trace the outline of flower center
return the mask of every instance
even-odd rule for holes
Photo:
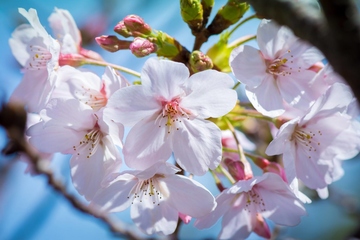
[[[312,158],[311,155],[316,153],[321,144],[320,141],[322,139],[318,139],[322,136],[322,132],[320,130],[316,131],[310,131],[302,127],[295,130],[291,140],[295,139],[295,144],[298,145],[302,146],[305,151],[304,152],[310,160]]]
[[[189,120],[191,114],[189,110],[183,109],[180,105],[180,98],[175,98],[170,101],[162,101],[163,110],[162,111],[157,118],[156,121],[159,125],[159,127],[166,126],[169,134],[173,129],[179,130],[179,124],[181,124],[184,118]]]
[[[253,189],[246,193],[245,193],[246,198],[245,211],[247,211],[250,213],[253,209],[254,213],[256,213],[262,212],[266,211],[265,204],[263,200],[257,192],[256,190],[256,186],[254,186]]]
[[[148,201],[152,202],[152,204],[156,205],[160,205],[160,202],[164,200],[164,198],[168,196],[167,191],[161,186],[161,182],[157,179],[164,177],[164,176],[157,174],[155,174],[155,176],[149,179],[140,181],[132,188],[128,196],[128,198],[133,198],[132,200],[132,204],[137,201],[141,203],[144,201]]]
[[[102,93],[93,89],[87,88],[85,86],[81,86],[82,88],[82,90],[80,92],[76,91],[75,94],[78,100],[88,105],[96,111],[105,106],[106,106],[108,100],[105,94]]]
[[[100,142],[102,135],[99,128],[98,129],[97,127],[92,130],[91,130],[86,134],[85,134],[83,138],[80,142],[78,146],[73,146],[73,150],[78,154],[76,155],[84,154],[84,152],[87,156],[87,158],[90,158],[96,151]]]
[[[31,45],[29,46],[30,50],[30,59],[28,64],[26,68],[28,70],[38,70],[42,69],[47,68],[47,63],[51,60],[52,56],[52,54],[46,49],[42,47],[38,46]]]
[[[289,74],[289,72],[285,71],[287,69],[282,66],[285,65],[288,60],[285,58],[282,59],[278,59],[274,60],[271,64],[268,65],[268,71],[270,74],[277,75],[281,75],[286,76],[284,75]]]

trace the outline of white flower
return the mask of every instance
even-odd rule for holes
[[[169,235],[175,231],[177,224],[179,213],[188,215],[194,217],[201,217],[210,212],[214,209],[216,205],[214,197],[207,189],[197,182],[184,176],[174,174],[181,170],[167,163],[158,162],[144,171],[128,171],[111,176],[107,186],[99,190],[90,205],[96,207],[108,212],[117,212],[122,211],[131,206],[131,217],[135,224],[143,231],[148,234],[154,234]]]
[[[19,8],[19,12],[28,20],[30,24],[25,24],[21,25],[13,32],[12,37],[9,41],[10,46],[13,54],[18,61],[24,68],[24,75],[23,79],[12,95],[12,100],[22,101],[26,104],[30,112],[37,112],[43,108],[49,99],[51,92],[55,85],[56,77],[56,71],[59,67],[58,63],[60,48],[59,43],[49,35],[39,21],[36,10],[30,8],[28,12],[21,8]]]
[[[203,175],[209,169],[215,169],[221,161],[221,131],[215,124],[205,119],[212,117],[219,117],[230,111],[235,105],[237,98],[236,92],[231,89],[233,81],[228,75],[212,70],[208,70],[189,76],[189,72],[185,65],[171,61],[152,59],[148,60],[143,68],[141,78],[142,86],[131,86],[119,90],[109,99],[108,108],[103,111],[115,121],[119,121],[125,125],[134,125],[127,136],[123,151],[126,164],[131,168],[140,169],[145,169],[158,161],[166,161],[173,151],[176,160],[183,169],[197,175]]]
[[[43,121],[36,124],[29,128],[27,133],[30,137],[30,143],[34,145],[39,151],[50,153],[60,152],[66,154],[73,154],[70,160],[72,178],[74,185],[80,194],[84,195],[86,199],[90,200],[101,186],[104,177],[111,173],[118,171],[121,163],[121,158],[118,150],[115,145],[122,146],[121,140],[124,132],[123,126],[115,123],[101,116],[101,112],[95,114],[92,108],[88,105],[82,103],[75,99],[52,99],[44,110],[40,112]]]
[[[311,87],[311,81],[316,73],[308,69],[323,58],[321,54],[314,48],[301,41],[286,27],[280,27],[273,22],[268,20],[262,20],[257,32],[257,40],[260,50],[258,50],[250,46],[243,45],[233,50],[230,59],[230,65],[235,76],[238,80],[246,85],[246,94],[253,105],[260,113],[273,117],[281,115],[284,111],[284,101],[299,108],[303,108],[307,109],[317,93],[316,89]]]
[[[201,229],[208,228],[217,222],[219,218],[223,216],[222,223],[222,229],[219,235],[219,239],[244,239],[248,237],[253,230],[263,237],[270,238],[270,232],[262,217],[269,218],[277,224],[291,226],[297,225],[300,221],[300,217],[307,214],[301,202],[296,197],[284,181],[277,174],[271,173],[266,173],[261,176],[256,177],[246,180],[239,181],[216,197],[217,206],[210,214],[198,219],[195,223],[195,227]]]
[[[349,87],[340,83],[336,83],[329,88],[325,94],[316,101],[303,117],[296,118],[282,125],[276,137],[269,145],[266,151],[267,155],[283,154],[284,165],[288,181],[296,189],[294,182],[298,178],[308,187],[314,189],[322,189],[332,182],[338,179],[342,176],[343,172],[338,161],[347,157],[351,157],[358,152],[360,141],[359,131],[354,130],[353,118],[346,114],[347,107],[353,100],[353,96]]]

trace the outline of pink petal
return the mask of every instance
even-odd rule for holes
[[[184,64],[171,61],[167,60],[160,60],[156,58],[149,58],[145,63],[142,70],[141,76],[142,84],[145,88],[149,90],[157,96],[163,97],[164,99],[169,100],[178,95],[183,91],[181,87],[184,83],[189,77],[189,70]]]
[[[267,67],[260,51],[250,46],[245,45],[241,45],[240,47],[234,49],[231,54],[230,59],[230,65],[235,76],[241,83],[243,83],[252,88],[254,88],[260,85],[262,81],[266,78],[267,72],[266,74]]]
[[[178,175],[170,175],[162,180],[168,188],[170,195],[167,200],[170,205],[179,212],[189,215],[196,218],[201,217],[211,212],[215,208],[216,204],[215,200],[211,193],[203,186],[199,183],[195,181],[184,176]]]
[[[81,195],[83,195],[88,201],[92,199],[95,195],[97,191],[101,188],[101,184],[103,180],[106,175],[112,172],[117,172],[121,163],[121,159],[115,160],[107,159],[105,155],[106,150],[102,147],[99,147],[93,155],[87,158],[86,154],[75,155],[70,159],[71,172],[72,180],[75,187]]]
[[[197,73],[191,76],[186,83],[187,88],[191,89],[191,93],[182,99],[181,103],[181,107],[194,111],[194,114],[199,118],[219,117],[224,115],[233,109],[236,103],[237,97],[237,92],[231,89],[234,84],[233,80],[227,74],[221,73],[217,71],[211,70],[201,72]]]
[[[125,173],[125,174],[120,175],[112,182],[106,188],[102,188],[98,190],[96,194],[89,205],[93,207],[99,208],[104,211],[111,212],[119,212],[124,210],[130,206],[133,199],[128,197],[132,189],[138,181],[132,174]]]
[[[157,101],[154,97],[149,95],[145,90],[143,86],[132,86],[120,89],[113,94],[109,100],[107,105],[108,109],[104,110],[108,112],[107,114],[113,121],[120,122],[125,125],[133,125],[143,119],[154,114],[155,113],[160,111],[162,107],[160,102]]]
[[[280,92],[276,82],[272,75],[268,75],[257,88],[251,88],[246,85],[246,94],[250,101],[256,109],[261,113],[267,116],[272,117],[276,117],[280,115],[285,112],[285,108],[283,102]]]
[[[131,210],[131,217],[136,226],[138,227],[147,234],[151,235],[152,234],[167,235],[172,234],[175,230],[177,225],[178,217],[178,211],[163,201],[159,205],[155,205],[150,201],[144,201],[140,202],[137,202],[132,205]]]
[[[159,161],[165,162],[170,157],[172,152],[171,145],[171,140],[168,135],[167,130],[165,127],[159,128],[155,122],[156,116],[152,116],[142,120],[133,127],[130,131],[126,139],[123,150],[124,158],[127,165],[132,168],[140,170],[143,170],[149,167],[155,163]]]
[[[31,39],[36,38],[38,35],[36,31],[31,25],[27,24],[22,24],[14,30],[10,39],[9,40],[9,44],[12,52],[17,61],[18,61],[24,68],[26,64],[30,57],[27,46]]]
[[[193,120],[184,120],[183,128],[181,128],[174,132],[173,141],[173,146],[174,156],[178,164],[185,170],[196,175],[204,175],[209,169],[215,169],[220,163],[222,154],[221,141],[221,130],[212,122],[204,120],[195,119]]]
[[[261,213],[263,216],[270,219],[276,223],[282,225],[290,226],[294,226],[301,222],[301,216],[307,215],[305,209],[300,201],[296,197],[292,192],[285,182],[278,175],[271,173],[265,173],[264,175],[265,179],[257,184],[256,188],[261,197],[264,202],[264,207],[266,211]]]

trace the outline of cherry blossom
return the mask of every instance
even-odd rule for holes
[[[102,179],[111,173],[118,171],[121,163],[121,158],[118,150],[115,145],[122,146],[121,140],[123,136],[123,126],[101,117],[100,113],[96,114],[90,106],[75,99],[52,99],[44,110],[39,113],[43,120],[29,128],[27,133],[30,137],[30,143],[34,145],[39,151],[50,153],[60,152],[66,154],[73,154],[70,160],[72,180],[74,185],[80,194],[84,195],[86,199],[90,200],[101,186]]]
[[[102,60],[102,57],[98,53],[82,48],[81,43],[82,40],[80,32],[72,16],[68,11],[63,9],[55,8],[54,12],[50,16],[48,20],[51,28],[55,37],[60,43],[61,47],[61,52],[60,50],[61,55],[59,60],[61,65],[64,62],[73,55],[79,54],[87,58],[99,60]]]
[[[319,92],[316,88],[311,87],[311,81],[316,73],[308,69],[323,58],[319,51],[297,38],[288,28],[278,26],[274,22],[267,20],[262,20],[257,32],[257,40],[260,50],[258,50],[250,46],[242,45],[232,51],[230,59],[230,65],[235,76],[238,80],[246,85],[246,93],[253,106],[260,112],[265,115],[273,117],[281,115],[284,111],[284,102],[298,107],[307,109]]]
[[[170,157],[172,152],[178,164],[185,170],[197,175],[204,175],[207,170],[216,168],[221,160],[221,131],[215,124],[205,119],[212,117],[219,117],[227,113],[235,106],[237,95],[235,91],[231,89],[233,81],[228,75],[212,70],[208,70],[189,76],[189,72],[185,65],[170,61],[153,58],[147,60],[142,70],[141,78],[142,86],[132,86],[120,89],[109,99],[108,107],[105,111],[114,121],[118,121],[126,125],[134,125],[127,136],[123,151],[126,164],[130,167],[141,170],[145,169],[158,161],[165,161]]]
[[[187,215],[198,218],[207,214],[213,210],[216,205],[214,197],[207,189],[197,182],[187,177],[175,173],[181,170],[168,163],[158,162],[143,171],[135,170],[127,171],[122,173],[114,174],[108,178],[108,185],[104,184],[104,188],[100,189],[92,200],[91,205],[107,212],[119,212],[124,210],[131,206],[131,217],[135,224],[143,231],[148,234],[153,234],[168,235],[174,232],[176,227],[179,216]]]
[[[99,111],[107,105],[108,100],[112,94],[121,88],[127,86],[127,80],[123,76],[118,73],[111,67],[106,67],[104,73],[100,79],[96,74],[89,71],[82,69],[77,69],[70,66],[63,66],[59,72],[59,78],[61,79],[61,83],[59,85],[54,91],[51,98],[77,99],[83,103],[88,105],[95,111]]]
[[[261,176],[256,176],[250,179],[239,181],[216,197],[217,206],[210,214],[198,219],[195,223],[195,227],[201,229],[208,228],[217,222],[219,218],[223,216],[222,223],[222,229],[219,235],[219,239],[244,239],[248,237],[253,230],[259,235],[266,238],[270,238],[270,232],[268,227],[263,218],[267,218],[273,221],[277,224],[288,226],[294,226],[300,223],[300,218],[307,213],[302,204],[292,192],[288,186],[277,174],[271,173],[265,173]]]
[[[23,79],[15,90],[12,96],[12,100],[20,101],[26,103],[27,107],[30,112],[37,112],[44,107],[49,98],[56,81],[56,71],[59,67],[58,62],[60,47],[59,43],[49,35],[41,24],[39,20],[35,9],[29,9],[28,13],[24,8],[19,8],[19,13],[23,15],[29,22],[31,24],[24,24],[15,29],[9,42],[13,54],[17,60],[24,68],[24,75]]]
[[[314,189],[322,189],[332,182],[340,178],[343,172],[339,163],[337,162],[339,158],[351,157],[358,152],[360,141],[360,136],[358,132],[354,130],[354,125],[351,117],[345,112],[349,104],[353,101],[353,97],[350,88],[340,83],[336,83],[328,89],[324,95],[317,100],[303,117],[296,118],[282,125],[276,137],[269,145],[266,151],[267,155],[283,154],[284,165],[288,181],[293,185],[293,181],[299,178],[307,186]]]

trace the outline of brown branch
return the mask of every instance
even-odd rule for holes
[[[74,196],[68,193],[64,185],[54,177],[52,171],[41,164],[41,159],[39,155],[29,144],[24,137],[24,133],[26,120],[26,113],[23,106],[15,103],[8,103],[7,105],[3,105],[0,114],[0,125],[6,129],[11,145],[4,153],[22,152],[27,155],[34,166],[35,171],[39,174],[44,175],[47,179],[49,185],[67,199],[71,203],[73,207],[82,212],[93,216],[99,219],[107,225],[113,233],[119,236],[125,237],[128,239],[141,239],[123,225],[123,223],[117,222],[113,222],[110,217],[92,208],[90,208],[85,204],[80,201]]]
[[[297,36],[307,41],[316,47],[322,52],[334,69],[337,72],[344,78],[352,89],[358,100],[360,99],[360,76],[359,72],[360,66],[360,27],[357,9],[352,0],[320,0],[324,14],[308,5],[305,5],[299,1],[287,0],[247,0],[256,11],[258,15],[269,19],[273,19],[281,25],[285,25],[292,29]]]

